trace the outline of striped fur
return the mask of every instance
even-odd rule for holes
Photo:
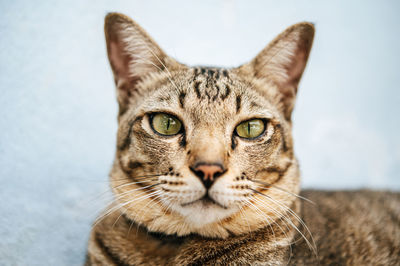
[[[394,233],[391,237],[374,239],[373,247],[358,260],[354,257],[364,241],[371,241],[368,236],[384,233],[385,226],[367,227],[361,235],[356,225],[351,231],[343,227],[356,220],[349,212],[342,220],[335,216],[339,205],[354,210],[354,215],[361,215],[363,205],[374,203],[378,217],[364,216],[363,223],[374,223],[375,219],[396,222],[400,212],[394,202],[400,203],[398,194],[367,192],[341,192],[333,193],[309,192],[298,196],[300,189],[299,167],[293,151],[291,116],[299,81],[304,70],[311,47],[314,33],[313,24],[299,23],[287,29],[266,47],[255,59],[237,68],[228,69],[213,67],[188,67],[167,56],[143,29],[129,18],[120,14],[110,14],[106,17],[105,28],[108,54],[115,81],[119,106],[117,152],[110,176],[110,183],[115,199],[94,224],[88,246],[87,265],[199,265],[252,264],[275,265],[290,263],[309,265],[319,259],[324,263],[378,262],[375,247],[398,248],[399,233],[398,226],[392,226]],[[177,135],[163,136],[152,130],[151,121],[153,114],[160,112],[172,115],[182,122],[183,128]],[[235,128],[239,123],[255,118],[265,121],[265,131],[255,139],[244,139],[235,134]],[[194,170],[198,164],[217,165],[222,169],[208,190],[203,184],[201,175]],[[348,242],[348,237],[354,237],[354,249],[349,254],[340,249],[333,249],[328,246],[341,247]],[[398,252],[379,257],[381,261],[391,263],[397,259]],[[305,196],[317,202],[317,207],[300,202]],[[336,239],[332,232],[345,232],[342,239]],[[393,208],[386,212],[381,209],[389,205]],[[327,219],[325,228],[321,228],[323,219]],[[331,204],[332,198],[340,205]]]
[[[271,228],[267,227],[248,234],[228,238],[223,240],[206,238],[193,235],[181,237],[150,233],[143,227],[139,227],[127,218],[117,220],[117,214],[113,214],[92,230],[88,251],[88,260],[87,265],[226,265],[230,264],[243,265],[279,265],[283,264],[298,265],[342,265],[399,265],[400,235],[399,229],[400,219],[400,197],[399,193],[363,191],[353,192],[304,191],[302,195],[314,201],[316,205],[305,203],[299,213],[307,224],[311,231],[318,249],[317,256],[312,252],[299,233],[294,234],[293,241],[289,247],[279,238],[286,238],[278,226],[273,226],[275,237],[272,233]]]

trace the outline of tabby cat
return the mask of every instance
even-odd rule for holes
[[[291,117],[298,85],[309,55],[314,35],[314,25],[305,22],[291,26],[276,38],[250,62],[237,68],[191,67],[179,63],[164,53],[139,25],[123,14],[111,13],[104,19],[108,56],[114,76],[119,104],[117,150],[109,181],[116,201],[94,223],[88,246],[86,265],[284,265],[400,265],[400,197],[399,193],[363,191],[343,192],[300,191],[299,165],[294,155]]]

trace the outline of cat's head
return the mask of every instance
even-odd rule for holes
[[[299,192],[299,172],[297,162],[294,157],[291,130],[291,117],[298,85],[311,48],[314,32],[313,24],[299,23],[287,29],[267,46],[255,59],[237,68],[225,69],[213,67],[188,67],[167,56],[140,26],[124,15],[113,13],[106,16],[105,27],[108,55],[114,75],[119,106],[119,124],[116,157],[111,174],[111,184],[118,208],[128,217],[152,231],[181,235],[196,233],[206,236],[225,237],[231,234],[240,234],[272,223],[286,212],[296,199],[295,194]]]

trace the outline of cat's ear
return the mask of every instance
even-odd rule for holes
[[[293,25],[280,34],[249,63],[240,67],[243,71],[257,78],[264,79],[274,83],[278,89],[277,95],[279,107],[287,120],[290,120],[291,114],[294,107],[296,93],[299,82],[305,68],[312,45],[315,30],[313,24],[305,22]]]
[[[136,23],[127,16],[117,13],[109,13],[105,19],[105,35],[106,39],[108,56],[113,73],[115,82],[117,89],[117,96],[120,109],[120,114],[125,112],[130,102],[134,101],[135,96],[141,93],[138,89],[138,83],[145,77],[154,73],[177,67],[179,64],[174,60],[166,55],[150,36]]]

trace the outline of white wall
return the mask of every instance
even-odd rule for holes
[[[108,188],[106,180],[114,154],[117,109],[113,81],[106,57],[103,33],[103,18],[108,11],[118,11],[129,15],[142,25],[168,53],[184,63],[229,66],[234,66],[248,61],[256,54],[278,33],[291,24],[304,20],[316,23],[317,33],[310,61],[301,84],[294,116],[296,151],[301,163],[304,186],[328,189],[369,187],[375,189],[400,189],[400,142],[398,136],[400,107],[399,76],[400,18],[398,1],[153,1],[26,1],[0,1],[0,109],[0,198],[1,202],[0,231],[0,260],[7,264],[30,265],[80,265],[84,256],[90,224],[104,203],[97,196]]]

